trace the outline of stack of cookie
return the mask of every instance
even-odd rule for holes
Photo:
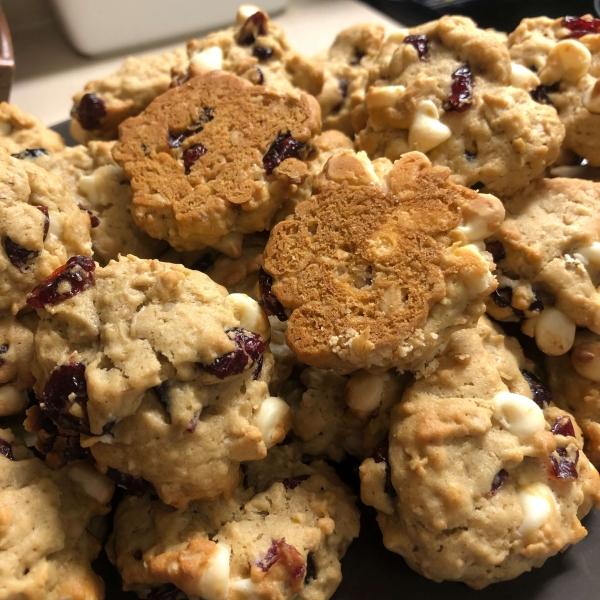
[[[600,21],[591,18],[527,19],[510,35],[479,29],[466,17],[448,17],[385,37],[382,27],[362,24],[340,32],[329,51],[310,59],[292,49],[283,31],[256,7],[242,6],[235,26],[158,57],[128,59],[117,73],[89,84],[74,99],[72,134],[83,145],[67,148],[59,137],[13,105],[0,108],[0,598],[103,599],[104,585],[90,566],[103,544],[126,589],[150,600],[328,599],[341,581],[341,559],[360,529],[356,499],[334,468],[347,458],[360,465],[360,499],[376,509],[385,545],[428,579],[462,581],[475,588],[516,577],[587,535],[581,521],[600,497],[600,356],[600,189],[589,169],[600,164]],[[514,334],[534,338],[538,350],[528,359]],[[578,178],[552,176],[574,166]]]

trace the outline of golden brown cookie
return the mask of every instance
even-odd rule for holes
[[[2,101],[0,105],[0,147],[11,153],[17,154],[28,149],[41,149],[51,152],[59,151],[65,147],[64,141],[58,133],[47,128],[35,117],[23,111],[16,106]]]
[[[197,77],[157,98],[142,114],[123,123],[120,129],[120,139],[112,153],[131,182],[133,193],[132,211],[136,223],[151,236],[166,240],[178,250],[192,250],[219,244],[227,234],[261,231],[269,227],[273,216],[283,201],[293,195],[308,176],[306,161],[312,150],[311,140],[320,130],[319,106],[313,98],[304,94],[291,95],[253,85],[231,74],[215,71]]]

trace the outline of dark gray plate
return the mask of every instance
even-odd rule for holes
[[[383,545],[374,510],[361,505],[361,535],[350,547],[343,561],[343,580],[332,600],[434,600],[600,600],[600,515],[590,514],[583,522],[589,533],[583,541],[559,555],[549,559],[543,567],[524,574],[512,581],[495,584],[481,591],[476,591],[460,583],[435,583],[413,572],[399,555],[387,551]],[[106,600],[137,600],[136,594],[122,592],[120,577],[103,552],[93,566],[106,582]],[[341,475],[356,491],[357,483],[356,465],[345,465]],[[68,133],[68,121],[52,127],[64,137],[69,145],[76,145]]]

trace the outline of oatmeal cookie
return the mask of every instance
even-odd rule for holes
[[[583,452],[583,439],[573,416],[547,402],[549,394],[536,376],[526,369],[520,350],[516,355],[499,330],[484,321],[481,328],[455,333],[434,374],[416,381],[393,411],[388,448],[382,447],[361,465],[362,499],[376,506],[386,548],[403,555],[409,566],[430,579],[462,581],[478,590],[494,582],[510,579],[544,563],[546,559],[582,539],[587,533],[580,521],[600,499],[600,477]]]
[[[506,46],[496,33],[478,29],[472,21],[464,17],[445,16],[438,20],[406,31],[393,34],[386,40],[370,72],[369,88],[364,101],[368,122],[357,138],[358,147],[368,153],[371,158],[384,157],[394,160],[411,149],[425,152],[434,164],[450,167],[453,173],[452,180],[466,186],[474,186],[502,196],[509,195],[527,184],[555,160],[564,137],[564,129],[553,107],[536,103],[522,85],[511,77],[511,60]]]
[[[90,565],[100,552],[101,545],[95,533],[98,518],[108,513],[114,488],[110,481],[85,462],[79,462],[58,471],[52,471],[37,458],[25,457],[18,459],[15,453],[17,448],[6,439],[6,432],[0,429],[0,513],[2,517],[2,528],[0,532],[0,599],[7,600],[17,598],[56,600],[102,600],[104,596],[104,585]]]
[[[552,19],[545,17],[527,18],[509,35],[508,43],[511,59],[522,72],[521,76],[529,82],[532,96],[537,102],[555,107],[566,131],[564,147],[587,159],[591,165],[600,166],[600,84],[596,85],[600,72],[600,20],[587,15],[581,18],[571,17]]]
[[[422,153],[408,153],[393,164],[385,158],[370,162],[364,153],[347,152],[330,159],[313,187],[313,198],[297,206],[294,217],[278,224],[273,229],[263,257],[265,273],[260,281],[263,304],[269,313],[287,321],[286,343],[303,362],[319,368],[330,368],[342,375],[362,368],[381,372],[393,367],[422,372],[456,329],[473,326],[484,309],[483,300],[496,286],[488,261],[480,251],[484,246],[479,242],[500,225],[505,211],[496,197],[478,193],[449,182],[449,169],[435,166]]]
[[[175,510],[148,496],[126,498],[117,508],[114,530],[107,550],[122,575],[125,590],[134,590],[142,597],[155,597],[168,592],[213,600],[232,600],[251,597],[272,600],[310,599],[325,600],[331,596],[341,581],[340,559],[359,530],[359,515],[347,490],[330,467],[319,461],[308,465],[296,460],[284,460],[277,461],[285,469],[265,470],[276,462],[265,459],[251,467],[261,475],[249,471],[246,486],[239,486],[229,499],[192,502],[186,510]]]
[[[497,232],[487,240],[486,245],[497,265],[496,276],[500,286],[487,300],[488,312],[498,320],[522,320],[523,332],[535,337],[538,346],[545,354],[558,355],[566,353],[573,344],[577,325],[600,333],[600,295],[597,289],[600,283],[600,183],[577,179],[556,178],[536,180],[505,202],[506,219]]]
[[[138,114],[155,98],[169,89],[174,73],[186,68],[188,62],[187,53],[183,47],[157,56],[128,57],[118,71],[102,79],[92,81],[73,97],[74,104],[71,113],[72,118],[70,132],[73,138],[83,144],[95,139],[110,140],[117,138],[119,124],[127,118]]]
[[[367,124],[362,122],[361,106],[364,101],[369,70],[384,41],[385,31],[381,25],[373,24],[359,24],[341,31],[336,37],[331,47],[316,57],[324,66],[325,80],[321,93],[317,96],[322,112],[323,129],[339,130],[352,137]]]
[[[139,258],[157,258],[169,247],[165,242],[152,238],[138,228],[131,214],[131,189],[121,167],[116,164],[112,157],[113,142],[92,141],[86,146],[68,147],[61,151],[50,154],[40,153],[36,156],[26,157],[47,170],[61,176],[79,207],[89,214],[92,227],[91,231],[93,258],[103,265],[121,255],[133,254]]]
[[[17,106],[2,102],[0,106],[0,147],[13,155],[34,148],[42,148],[50,152],[59,151],[65,147],[64,141],[59,134],[47,128],[36,118],[21,110]]]
[[[292,95],[254,85],[233,75],[218,71],[199,76],[157,98],[142,114],[123,123],[120,128],[120,138],[112,153],[131,182],[133,193],[132,213],[137,224],[153,237],[167,240],[177,251],[194,250],[219,244],[228,235],[250,233],[267,229],[279,206],[297,191],[309,176],[307,162],[313,147],[311,140],[320,130],[319,108],[314,98],[304,94]]]
[[[17,160],[0,149],[0,313],[9,311],[15,314],[26,306],[26,295],[38,284],[72,255],[91,255],[90,220],[77,206],[62,179],[27,161]]]

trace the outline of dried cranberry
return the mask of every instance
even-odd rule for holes
[[[264,75],[261,69],[257,67],[256,66],[257,78],[256,85],[263,85],[264,81]]]
[[[258,11],[249,17],[242,26],[238,34],[237,41],[239,45],[249,45],[255,42],[256,37],[266,34],[266,29],[267,17],[264,12]]]
[[[494,302],[498,307],[503,308],[510,306],[511,304],[513,293],[511,287],[497,288],[491,295],[491,297]]]
[[[193,416],[186,430],[186,431],[190,433],[194,433],[197,427],[200,415],[200,411],[196,411]]]
[[[106,474],[116,485],[124,489],[131,494],[139,497],[148,492],[154,492],[154,488],[152,484],[146,480],[140,477],[135,477],[129,474],[122,472],[110,467],[108,467]]]
[[[551,402],[552,398],[550,391],[546,388],[538,377],[533,373],[527,370],[521,370],[522,375],[529,385],[534,401],[542,409]]]
[[[309,552],[307,558],[305,584],[309,583],[317,578],[317,570],[316,565],[314,561],[314,557],[313,553]]]
[[[158,396],[159,401],[168,409],[169,399],[168,386],[167,382],[163,382],[155,388]]]
[[[253,56],[257,58],[261,62],[267,61],[272,58],[274,52],[272,48],[268,47],[258,46],[253,47]]]
[[[149,600],[187,600],[188,596],[173,584],[169,583],[153,589],[148,593],[147,598]]]
[[[570,417],[566,415],[559,415],[556,419],[554,424],[551,428],[551,432],[555,435],[559,435],[569,437],[575,437],[575,431]]]
[[[87,213],[90,219],[92,229],[93,228],[95,228],[99,226],[100,222],[99,218],[90,210],[86,208],[81,205],[77,205],[82,211]]]
[[[209,365],[201,365],[202,369],[220,379],[239,374],[243,372],[248,365],[259,359],[266,349],[266,345],[258,334],[241,328],[233,328],[226,331],[229,338],[234,341],[236,346],[234,350],[216,359]]]
[[[552,471],[553,476],[557,479],[564,481],[571,481],[578,478],[577,465],[579,457],[579,451],[577,450],[572,458],[569,457],[566,448],[557,448],[553,454],[549,456],[549,461]]]
[[[0,367],[4,365],[5,363],[5,359],[1,357],[4,354],[8,351],[9,347],[9,344],[3,344],[1,345],[0,346]]]
[[[44,215],[45,219],[44,221],[43,234],[43,241],[45,241],[47,237],[49,231],[50,221],[49,212],[48,208],[44,206],[36,205],[36,208],[41,211]]]
[[[423,34],[419,35],[409,35],[404,38],[403,43],[412,45],[417,51],[420,60],[425,60],[427,56],[428,52],[428,37]]]
[[[252,380],[258,380],[260,377],[262,370],[263,366],[264,358],[265,357],[261,356],[260,357],[257,361],[252,374]]]
[[[186,176],[191,173],[191,167],[208,151],[202,143],[197,143],[192,145],[184,151],[183,155],[183,159],[185,171]]]
[[[366,53],[357,49],[356,48],[354,58],[350,61],[350,65],[355,66],[361,65],[360,64],[360,63],[363,57],[366,56]]]
[[[507,479],[509,475],[507,471],[502,468],[494,477],[491,487],[490,491],[486,494],[487,498],[492,496],[503,486]]]
[[[101,125],[101,121],[107,114],[104,101],[92,93],[87,93],[82,98],[79,105],[75,110],[74,116],[79,122],[82,128],[86,130],[91,130],[98,129]]]
[[[463,65],[454,72],[452,76],[453,82],[451,88],[451,93],[449,97],[443,105],[443,109],[447,112],[455,111],[456,112],[464,112],[472,105],[473,77],[469,65]]]
[[[261,267],[258,277],[260,296],[261,298],[259,302],[263,307],[268,315],[276,316],[281,321],[287,321],[288,318],[284,308],[272,291],[273,277],[262,268]]]
[[[349,82],[345,79],[340,79],[338,83],[338,87],[341,99],[344,100],[348,95]]]
[[[557,91],[557,86],[550,86],[540,85],[529,93],[533,99],[533,100],[541,104],[550,105],[554,105],[550,98],[548,93]]]
[[[304,579],[306,574],[306,563],[301,555],[295,547],[289,544],[283,538],[278,540],[272,539],[272,543],[265,556],[262,561],[257,561],[256,564],[263,572],[267,572],[274,564],[278,562],[284,565],[287,571],[293,588],[298,586]]]
[[[93,285],[94,281],[93,271],[95,270],[95,263],[91,258],[83,256],[74,256],[69,259],[66,264],[60,267],[56,270],[30,293],[27,299],[27,303],[35,308],[42,308],[47,305],[54,305],[66,300],[86,290]],[[69,289],[59,292],[59,288],[64,288],[66,283]]]
[[[299,486],[301,482],[305,481],[305,480],[309,479],[310,475],[307,474],[289,478],[283,479],[282,483],[287,491],[292,490]]]
[[[289,131],[285,133],[279,133],[277,137],[263,157],[263,164],[267,174],[270,175],[276,167],[280,165],[285,160],[289,158],[299,158],[300,154],[305,148],[305,144],[294,139]]]
[[[585,35],[600,33],[600,19],[593,18],[591,19],[585,19],[574,16],[566,16],[560,24],[571,32],[565,38],[579,38]]]
[[[466,150],[465,151],[465,156],[466,160],[470,162],[474,160],[477,156],[477,154],[476,153],[472,153]]]
[[[135,559],[136,560],[141,561],[143,557],[143,555],[142,550],[138,548],[133,552],[133,556]]]
[[[485,244],[485,250],[491,254],[494,261],[497,264],[506,257],[506,253],[504,247],[500,241],[492,241]]]
[[[542,311],[544,308],[544,304],[542,300],[538,295],[536,292],[535,297],[535,299],[530,305],[528,308],[529,311]]]
[[[10,460],[14,460],[14,456],[12,450],[12,445],[4,439],[0,438],[0,455],[4,456]]]
[[[26,271],[29,267],[29,263],[37,257],[40,253],[39,251],[27,249],[17,243],[12,241],[10,237],[7,236],[4,242],[4,247],[6,254],[13,266],[22,272]]]
[[[387,462],[388,458],[389,450],[389,442],[387,438],[384,438],[376,447],[373,452],[371,456],[376,463]]]
[[[26,149],[20,152],[15,154],[11,154],[12,157],[22,160],[31,159],[37,158],[44,155],[49,155],[49,151],[44,148],[33,148],[31,149]]]
[[[85,377],[86,364],[79,362],[71,362],[68,364],[55,367],[44,387],[42,401],[40,405],[41,410],[49,416],[53,422],[61,427],[83,433],[90,434],[86,405],[87,401],[87,385]],[[83,415],[81,418],[74,415],[70,409],[74,404],[78,404]]]

